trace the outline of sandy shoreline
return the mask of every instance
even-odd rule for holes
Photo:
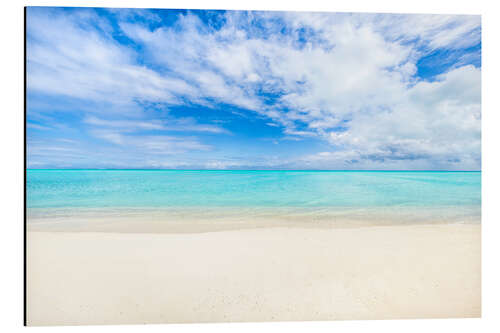
[[[266,228],[200,233],[153,233],[147,234],[79,232],[28,232],[27,311],[29,325],[131,324],[148,323],[371,319],[412,318],[476,317],[481,315],[480,254],[480,225],[423,225],[419,226],[392,226],[343,229]]]

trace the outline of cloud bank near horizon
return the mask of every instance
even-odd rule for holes
[[[28,167],[137,168],[187,168],[336,169],[481,170],[481,22],[478,16],[216,11],[153,10],[29,7],[27,17],[27,67]]]

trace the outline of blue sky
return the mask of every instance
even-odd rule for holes
[[[27,11],[27,160],[29,168],[172,168],[217,169],[467,170],[481,170],[481,21],[479,16],[217,11],[70,8],[30,7]]]

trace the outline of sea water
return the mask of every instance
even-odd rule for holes
[[[44,218],[93,215],[136,216],[158,214],[166,219],[185,217],[200,219],[245,216],[252,218],[281,218],[306,221],[340,219],[347,220],[396,220],[404,222],[466,222],[479,223],[481,214],[481,172],[391,171],[271,171],[181,170],[27,170],[26,200],[28,221]]]

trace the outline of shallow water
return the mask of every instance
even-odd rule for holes
[[[78,217],[87,218],[97,217],[187,221],[200,220],[241,220],[250,219],[296,221],[327,221],[398,220],[402,222],[479,222],[481,214],[481,172],[475,172],[326,171],[210,171],[178,170],[27,170],[27,204],[29,220]]]

